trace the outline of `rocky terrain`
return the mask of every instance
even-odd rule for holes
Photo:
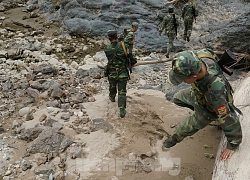
[[[173,93],[186,86],[185,84],[175,87],[166,83],[166,75],[170,68],[169,63],[139,66],[133,69],[133,77],[128,85],[128,113],[124,119],[119,118],[117,110],[117,104],[108,101],[108,83],[101,68],[107,61],[102,49],[108,44],[105,34],[109,28],[116,28],[121,30],[135,20],[140,22],[140,28],[137,34],[135,53],[139,61],[157,60],[163,58],[168,39],[160,39],[157,35],[157,25],[154,12],[161,8],[162,1],[65,1],[20,1],[0,1],[0,95],[1,99],[0,112],[0,179],[105,179],[119,180],[138,179],[150,180],[154,179],[211,179],[213,164],[221,131],[212,126],[205,129],[189,138],[169,152],[161,152],[161,142],[168,132],[173,131],[173,127],[191,112],[177,107],[165,99],[171,100]],[[201,7],[205,6],[206,8],[195,25],[193,35],[191,42],[185,43],[180,39],[176,40],[176,51],[201,47],[218,47],[223,50],[229,47],[238,52],[249,52],[249,17],[249,6],[248,2],[237,2],[197,1]],[[234,77],[228,77],[235,88],[239,80],[247,74],[235,70]],[[206,13],[212,17],[205,24],[202,19],[207,18]],[[182,4],[176,4],[178,12]],[[211,28],[210,23],[217,26]],[[225,40],[226,34],[230,42]],[[242,42],[242,35],[246,41]]]

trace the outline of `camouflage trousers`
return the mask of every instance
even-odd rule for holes
[[[193,19],[189,18],[185,19],[184,20],[184,40],[189,40],[189,39],[191,35],[193,24]]]
[[[167,55],[170,55],[168,54],[172,51],[173,47],[173,44],[174,40],[176,37],[176,36],[175,32],[167,32],[166,35],[168,36],[169,42],[167,49]]]
[[[218,118],[215,112],[211,112],[201,105],[197,103],[196,98],[191,88],[187,88],[178,92],[174,96],[174,103],[180,106],[189,108],[195,111],[194,113],[176,126],[174,134],[170,135],[164,143],[164,146],[169,148],[182,141],[185,137],[190,136],[194,134],[198,131],[206,126],[213,121],[216,121],[220,126],[224,132],[228,142],[227,148],[233,150],[237,148],[241,142],[242,138],[242,133],[240,124],[239,119],[237,115],[232,108],[230,111],[230,114],[226,115],[226,117],[222,119]]]
[[[118,90],[118,107],[121,108],[126,108],[126,87],[128,79],[128,75],[127,72],[123,72],[125,73],[119,74],[111,73],[108,78],[109,82],[109,97],[111,98],[115,98]]]

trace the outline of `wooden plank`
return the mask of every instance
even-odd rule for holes
[[[250,152],[249,154],[250,146],[250,142],[248,137],[250,137],[250,77],[246,77],[239,85],[236,90],[234,94],[234,101],[235,106],[239,108],[242,112],[244,114],[240,118],[242,128],[243,138],[242,143],[241,143],[239,148],[232,157],[233,158],[226,160],[228,161],[221,161],[220,158],[221,153],[224,148],[225,148],[226,144],[226,139],[223,133],[223,136],[221,140],[221,142],[219,146],[217,155],[213,172],[212,180],[250,180],[250,167],[249,169],[250,161]]]

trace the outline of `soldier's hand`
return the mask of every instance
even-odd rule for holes
[[[222,152],[221,156],[221,160],[225,161],[226,160],[231,158],[235,151],[233,150],[232,150],[225,148]]]
[[[161,32],[159,32],[159,36],[161,36]]]

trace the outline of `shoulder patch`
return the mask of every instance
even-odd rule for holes
[[[227,109],[225,105],[223,106],[222,106],[218,108],[217,107],[217,111],[218,115],[223,116],[227,114]]]

